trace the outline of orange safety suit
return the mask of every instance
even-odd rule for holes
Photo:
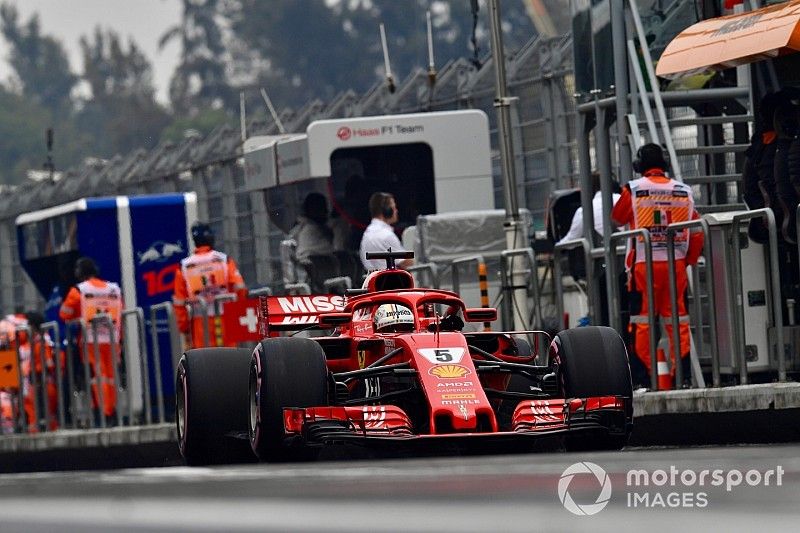
[[[617,225],[627,225],[632,229],[643,227],[650,231],[653,262],[653,287],[654,309],[663,322],[670,347],[671,360],[670,373],[674,376],[676,359],[672,333],[672,314],[669,282],[666,237],[666,226],[672,223],[700,218],[694,207],[692,191],[690,187],[667,177],[662,170],[656,168],[643,172],[643,177],[632,181],[625,186],[619,200],[612,210],[611,217]],[[631,310],[631,325],[634,331],[634,351],[650,374],[651,364],[649,349],[649,326],[647,319],[646,267],[643,241],[637,237],[635,248],[628,254],[627,265],[633,272],[629,279],[629,289],[633,297],[636,292],[641,296],[639,308]],[[678,315],[682,318],[679,329],[681,357],[687,356],[690,350],[689,324],[684,295],[688,285],[686,266],[695,265],[702,251],[704,238],[701,232],[685,230],[674,234]]]
[[[9,434],[15,432],[17,412],[15,408],[16,398],[20,392],[18,387],[10,388],[0,389],[0,431],[4,434]],[[17,345],[17,328],[23,326],[27,326],[27,320],[24,315],[18,314],[16,315],[7,315],[0,320],[0,348],[7,350],[12,350],[16,351]],[[19,337],[20,342],[26,342],[27,338],[26,333],[22,332]],[[25,376],[19,386],[24,388],[25,384]],[[22,361],[24,367],[24,361]]]
[[[28,431],[32,433],[38,432],[36,407],[37,395],[41,396],[41,387],[45,386],[47,391],[47,402],[48,428],[52,431],[58,429],[57,411],[58,407],[58,393],[55,380],[56,365],[54,355],[54,345],[49,335],[37,333],[33,333],[33,358],[34,364],[33,368],[36,374],[38,390],[31,386],[33,382],[31,374],[31,343],[26,339],[20,343],[20,357],[22,364],[24,399],[24,405],[28,422]],[[42,348],[45,353],[45,383],[42,385]],[[60,365],[63,370],[63,360]],[[39,418],[44,418],[43,412]]]
[[[210,346],[235,346],[235,342],[223,339],[220,319],[215,299],[218,294],[233,293],[240,298],[247,297],[244,281],[233,259],[209,246],[198,246],[193,254],[183,259],[175,277],[173,303],[179,330],[185,335],[190,334],[190,322],[189,313],[191,309],[191,333],[190,346],[194,348],[207,346],[204,339],[207,331]]]
[[[121,350],[120,328],[123,305],[121,289],[118,284],[93,277],[70,289],[59,311],[60,318],[65,321],[81,318],[86,326],[87,339],[79,339],[82,359],[85,363],[84,353],[88,352],[88,358],[91,370],[93,408],[99,405],[97,386],[98,381],[102,384],[103,412],[106,416],[111,416],[115,413],[117,396],[114,365],[119,363],[119,357]],[[97,325],[97,338],[95,339],[91,321],[98,313],[104,313],[110,316],[114,326],[113,337],[115,346],[113,351],[111,344],[112,334],[107,325],[101,323]],[[96,375],[95,345],[100,355],[100,376]],[[118,357],[117,361],[111,360],[114,351]]]

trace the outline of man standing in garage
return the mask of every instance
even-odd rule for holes
[[[676,359],[672,333],[672,318],[666,239],[666,228],[669,224],[699,218],[694,205],[692,188],[666,176],[669,165],[661,146],[651,143],[641,146],[632,167],[642,176],[625,185],[621,197],[612,210],[611,217],[617,225],[629,225],[630,229],[645,228],[650,231],[653,263],[653,293],[655,312],[664,324],[670,347],[670,372],[666,373],[662,367],[668,362],[659,360],[659,388],[668,388],[674,378]],[[635,246],[628,255],[626,262],[629,272],[628,287],[630,292],[631,320],[636,358],[630,362],[634,384],[650,383],[647,378],[651,370],[649,346],[649,328],[659,324],[649,324],[647,314],[646,271],[644,243],[637,238]],[[688,317],[684,297],[688,284],[686,266],[696,264],[703,247],[703,233],[685,230],[674,234],[678,315],[681,320],[679,328],[681,360],[684,378],[690,377],[689,359],[690,343]]]
[[[228,293],[236,294],[238,298],[245,298],[247,294],[245,283],[234,260],[222,252],[213,249],[215,236],[209,224],[202,222],[195,222],[190,229],[195,248],[194,254],[183,259],[175,277],[173,303],[179,329],[184,337],[184,346],[189,347],[221,346],[226,345],[222,337],[221,322],[215,299],[217,295]],[[191,309],[191,325],[189,313]]]
[[[375,192],[369,199],[369,210],[372,217],[371,222],[363,234],[360,246],[360,258],[367,272],[384,268],[386,264],[384,260],[366,260],[366,252],[386,252],[390,247],[392,251],[406,251],[391,226],[399,221],[399,215],[395,199],[392,194],[384,192]],[[398,268],[407,268],[413,264],[413,259],[404,259],[397,262]]]

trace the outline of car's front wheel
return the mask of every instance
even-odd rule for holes
[[[623,341],[617,332],[611,328],[598,326],[589,326],[560,331],[552,342],[550,353],[551,358],[557,358],[562,392],[565,398],[581,398],[605,396],[620,396],[629,399],[625,415],[624,430],[590,442],[569,438],[577,445],[572,447],[603,449],[619,449],[625,446],[631,431],[633,414],[632,401],[632,386],[627,351]]]
[[[260,459],[270,461],[298,459],[308,455],[308,450],[299,450],[286,447],[284,440],[283,409],[289,407],[305,407],[324,406],[328,404],[327,366],[324,351],[318,343],[310,339],[281,337],[262,340],[252,353],[249,376],[249,432],[251,447]]]
[[[186,351],[178,364],[176,380],[176,418],[179,450],[189,465],[223,464],[251,461],[255,459],[247,439],[248,415],[248,374],[250,362],[250,351],[245,349],[225,348],[206,348]]]

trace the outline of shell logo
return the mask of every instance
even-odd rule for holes
[[[463,366],[451,364],[449,365],[439,365],[434,367],[429,370],[429,374],[444,379],[456,379],[465,377],[471,373],[469,369]]]
[[[342,126],[337,130],[336,134],[339,139],[343,141],[349,140],[352,135],[352,132],[350,128],[346,126]]]

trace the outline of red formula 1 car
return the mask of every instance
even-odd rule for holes
[[[180,451],[190,465],[250,460],[280,460],[309,457],[323,446],[347,443],[378,447],[420,446],[436,451],[454,448],[496,450],[503,444],[533,449],[544,443],[575,449],[618,449],[624,446],[632,428],[632,389],[626,349],[620,337],[611,328],[587,327],[560,332],[550,344],[545,364],[536,364],[536,351],[527,340],[532,332],[462,332],[465,322],[495,321],[497,309],[469,308],[451,291],[416,288],[411,275],[392,266],[406,252],[387,252],[371,256],[387,260],[387,269],[369,274],[363,289],[350,291],[345,297],[315,296],[262,297],[259,316],[266,337],[252,350],[221,348],[188,350],[180,360],[177,375],[177,422]],[[277,331],[311,327],[334,330],[331,336],[309,338],[275,336]]]

